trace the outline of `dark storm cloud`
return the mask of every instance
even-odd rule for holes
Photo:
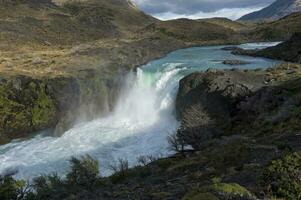
[[[157,14],[169,12],[171,13],[178,14],[192,15],[199,12],[209,13],[224,9],[242,8],[255,7],[262,7],[267,5],[271,3],[276,0],[133,0],[141,9],[148,13],[153,14]]]

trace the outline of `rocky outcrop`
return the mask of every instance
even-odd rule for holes
[[[239,60],[225,60],[224,59],[223,64],[228,65],[245,65],[250,64],[250,62]]]
[[[238,48],[236,49],[231,53],[241,55],[257,56],[264,57],[281,60],[298,63],[301,63],[301,33],[296,33],[287,41],[280,44],[276,46],[267,48],[262,50],[245,50]]]
[[[218,136],[237,135],[242,135],[255,138],[260,137],[264,140],[265,139],[276,141],[280,138],[289,140],[293,133],[295,138],[301,129],[297,119],[300,115],[301,98],[300,97],[301,92],[300,78],[301,66],[296,64],[283,64],[275,68],[272,68],[266,71],[257,70],[253,71],[229,70],[212,70],[202,73],[195,73],[186,77],[180,81],[180,86],[177,98],[177,112],[182,124],[178,134],[190,145],[197,150],[209,140]],[[291,141],[290,145],[296,147]],[[276,135],[271,139],[270,135]],[[263,134],[268,134],[267,138]],[[218,130],[219,134],[215,134]]]
[[[181,130],[183,136],[188,135],[192,132],[202,132],[201,137],[205,136],[204,141],[209,138],[215,137],[220,130],[227,129],[231,126],[231,117],[236,111],[236,104],[244,98],[250,95],[264,85],[264,77],[262,73],[258,72],[247,72],[240,70],[227,70],[223,71],[215,70],[208,70],[207,72],[201,73],[195,73],[188,76],[181,80],[176,104],[178,116],[182,122]]]

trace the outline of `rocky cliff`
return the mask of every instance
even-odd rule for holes
[[[300,113],[300,67],[298,64],[283,64],[279,66],[265,71],[258,70],[256,71],[226,70],[220,71],[212,70],[202,73],[195,73],[181,80],[180,87],[177,99],[177,113],[182,122],[182,126],[179,133],[184,135],[190,145],[199,145],[196,140],[189,140],[189,134],[200,134],[200,137],[205,136],[200,142],[203,143],[208,139],[221,136],[237,134],[255,138],[261,138],[262,141],[266,136],[270,141],[290,137],[294,134],[296,138],[301,128],[298,121]],[[216,135],[217,131],[221,134]]]

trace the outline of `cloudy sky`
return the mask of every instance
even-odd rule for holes
[[[139,7],[147,13],[151,14],[156,17],[164,20],[184,17],[193,19],[213,17],[227,17],[231,19],[237,19],[242,16],[246,14],[260,9],[270,4],[276,0],[131,0]]]

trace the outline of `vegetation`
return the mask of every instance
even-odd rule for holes
[[[101,185],[101,179],[99,175],[99,169],[98,162],[94,160],[89,156],[85,156],[80,159],[74,158],[70,159],[71,168],[70,172],[66,174],[66,179],[61,179],[57,174],[49,175],[45,175],[35,178],[30,186],[31,188],[29,191],[29,185],[22,181],[17,181],[12,178],[8,176],[0,178],[0,194],[1,200],[46,200],[67,199],[74,199],[78,194],[85,195],[81,197],[83,198],[88,197],[95,189]]]
[[[26,185],[24,181],[17,181],[12,178],[13,177],[7,176],[3,176],[5,177],[0,177],[0,199],[3,200],[21,200],[25,198],[26,197],[26,193],[28,192],[25,186]]]
[[[0,138],[4,138],[0,142],[6,141],[10,139],[18,136],[22,136],[21,132],[26,131],[34,131],[47,128],[55,123],[54,117],[55,117],[57,110],[54,102],[51,96],[47,93],[46,88],[44,83],[38,82],[32,82],[29,80],[13,80],[10,82],[0,84]]]
[[[228,182],[223,181],[235,177],[240,182],[236,175],[242,175],[250,169],[245,167],[240,173],[223,173],[234,166],[239,166],[234,161],[232,165],[224,165],[224,170],[214,170],[219,168],[212,162],[210,169],[202,169],[199,167],[205,165],[209,161],[213,161],[216,155],[208,153],[212,150],[208,149],[200,154],[192,154],[188,157],[178,157],[154,160],[150,163],[144,166],[138,166],[132,169],[127,168],[127,161],[121,160],[115,169],[118,171],[109,178],[99,176],[99,167],[98,162],[94,160],[89,156],[85,156],[80,159],[74,158],[70,159],[70,170],[64,179],[55,174],[41,176],[34,179],[30,186],[23,181],[17,181],[8,176],[0,178],[0,194],[1,200],[39,200],[88,199],[95,200],[100,198],[107,199],[142,198],[169,199],[196,200],[203,199],[207,200],[226,199],[244,199],[251,200],[256,199],[254,193],[244,187],[240,183]],[[260,180],[255,192],[259,190],[264,191],[265,197],[273,197],[289,199],[300,199],[300,155],[296,153],[290,153],[280,159],[273,160],[258,174],[252,178]],[[254,184],[250,189],[254,192]],[[168,186],[165,182],[169,182]],[[249,162],[245,160],[244,163]]]
[[[287,153],[283,158],[276,160],[271,161],[265,168],[260,179],[260,185],[264,190],[265,194],[271,197],[283,198],[289,200],[301,199],[301,178],[300,180],[301,172],[301,158],[299,154],[295,153]]]
[[[247,32],[248,35],[254,38],[254,40],[264,40],[277,41],[281,41],[289,39],[294,33],[300,32],[301,28],[301,14],[299,13],[294,13],[292,14],[287,16],[276,21],[269,22],[265,23],[261,23],[257,25],[254,26],[251,30]]]

